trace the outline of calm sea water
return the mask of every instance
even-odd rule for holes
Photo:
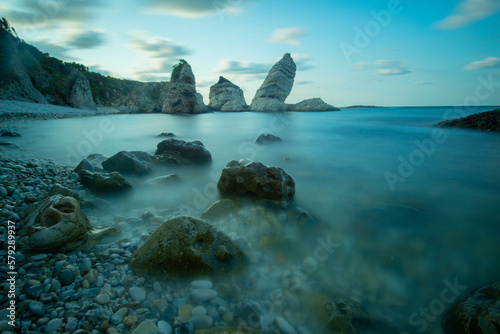
[[[372,312],[394,319],[415,331],[439,332],[439,319],[450,303],[442,300],[442,291],[451,283],[466,287],[457,293],[462,299],[468,291],[500,278],[500,134],[457,129],[437,129],[429,126],[448,116],[457,117],[458,113],[450,108],[401,108],[359,109],[320,113],[219,113],[189,116],[155,114],[141,115],[124,115],[29,122],[19,128],[23,136],[12,139],[28,153],[51,158],[60,163],[75,165],[91,152],[110,156],[121,150],[138,150],[153,153],[161,139],[155,136],[162,132],[173,132],[179,140],[201,140],[213,156],[213,164],[204,168],[171,168],[168,172],[177,172],[185,181],[177,190],[169,193],[154,192],[140,186],[140,180],[131,180],[137,185],[135,197],[125,205],[130,215],[152,208],[158,210],[184,205],[196,216],[219,198],[214,188],[222,169],[229,161],[247,158],[283,168],[296,181],[296,203],[324,222],[328,227],[317,236],[331,236],[340,246],[318,272],[327,276],[337,294],[360,301]],[[271,133],[282,138],[284,142],[267,146],[257,146],[253,142],[260,133]],[[310,256],[317,244],[315,237],[299,241],[305,257]],[[469,114],[494,109],[490,106],[461,113]],[[430,308],[429,318],[419,312],[420,308]]]

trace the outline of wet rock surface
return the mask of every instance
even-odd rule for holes
[[[210,153],[200,141],[187,142],[185,141],[171,138],[163,141],[158,144],[155,156],[161,164],[178,164],[182,165],[199,164],[204,164],[210,162],[212,158]]]

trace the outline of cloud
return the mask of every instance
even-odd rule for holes
[[[57,28],[60,23],[79,25],[86,23],[95,17],[105,3],[101,0],[70,1],[66,0],[62,1],[17,0],[4,14],[21,35],[23,30],[27,30],[27,34],[32,34],[35,29],[40,27],[47,28]]]
[[[472,62],[464,67],[465,70],[472,70],[486,68],[500,68],[500,58],[496,57],[489,57],[482,60]]]
[[[197,17],[216,14],[221,15],[239,13],[243,11],[243,5],[250,2],[253,0],[171,0],[167,1],[163,0],[146,0],[146,5],[147,13],[154,14],[166,14],[184,17]]]
[[[157,36],[149,36],[145,31],[129,31],[130,42],[129,45],[134,49],[147,54],[149,57],[163,59],[168,59],[170,60],[175,59],[175,63],[179,57],[180,58],[193,53],[188,48],[175,42],[171,39]]]
[[[462,0],[454,9],[450,15],[439,21],[434,24],[438,29],[455,29],[460,28],[472,23],[486,18],[496,13],[500,10],[500,0]]]
[[[95,48],[104,44],[105,42],[105,31],[101,30],[90,30],[88,31],[80,32],[69,35],[66,40],[67,44],[72,47],[78,49],[90,49]]]
[[[310,63],[312,59],[309,55],[305,54],[296,53],[292,53],[291,56],[295,63],[296,63],[297,69],[299,71],[304,71],[309,70],[315,68],[315,66],[311,64]]]
[[[415,82],[412,84],[417,85],[426,85],[435,84],[432,82],[428,82],[423,81],[419,82]]]
[[[364,61],[362,61],[357,63],[351,64],[351,67],[356,70],[364,70],[371,67],[372,65],[371,63]]]
[[[401,64],[401,62],[392,60],[376,60],[375,65],[378,69],[378,71],[372,74],[375,75],[399,75],[408,74],[412,72],[413,71],[409,69]]]
[[[260,63],[254,62],[240,62],[224,59],[219,62],[218,67],[212,71],[218,73],[224,73],[247,74],[252,74],[250,75],[259,74],[267,74],[273,65],[273,64]]]
[[[46,38],[41,38],[31,43],[42,52],[50,54],[50,56],[63,60],[68,60],[67,52],[72,49],[63,44],[51,41]]]
[[[276,43],[281,43],[293,45],[298,45],[301,43],[300,38],[304,36],[307,32],[306,28],[302,27],[288,27],[286,28],[279,28],[275,29],[270,38],[269,41]]]

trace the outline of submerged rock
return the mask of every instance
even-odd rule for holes
[[[258,199],[285,201],[289,201],[293,199],[295,191],[295,181],[284,170],[278,167],[270,167],[258,162],[238,161],[232,160],[223,170],[217,186],[222,195],[233,195]]]
[[[166,220],[134,254],[130,261],[131,268],[137,273],[141,275],[168,276],[185,277],[189,276],[216,275],[231,272],[241,269],[246,261],[246,257],[239,247],[226,235],[204,221],[185,216],[181,216]]]
[[[165,185],[178,183],[181,180],[177,174],[173,173],[171,174],[165,175],[152,178],[145,181],[144,184],[152,186],[161,186]]]
[[[118,172],[124,174],[142,175],[152,173],[156,168],[157,163],[156,159],[149,154],[145,152],[139,151],[122,151],[103,161],[102,164],[103,168],[108,172]]]
[[[97,193],[104,194],[113,194],[127,192],[133,189],[130,184],[121,174],[117,172],[107,173],[94,173],[84,170],[80,172],[80,181],[82,185]]]
[[[218,82],[210,87],[210,92],[209,97],[210,101],[208,106],[215,110],[230,111],[240,111],[244,110],[248,107],[244,98],[243,92],[240,87],[234,84],[225,78],[220,76]],[[226,106],[229,102],[229,104],[226,108]]]
[[[25,226],[19,233],[19,245],[27,252],[60,252],[73,251],[82,245],[87,239],[87,232],[90,227],[89,221],[85,215],[81,210],[78,202],[75,198],[56,195],[46,199],[35,206],[25,220]]]
[[[470,296],[454,305],[445,315],[442,322],[443,331],[447,334],[475,334],[500,333],[500,280],[486,285],[474,291]]]
[[[172,138],[160,142],[157,146],[157,150],[155,154],[156,157],[161,163],[186,165],[193,164],[201,164],[211,162],[211,154],[200,141],[187,142],[182,140],[172,139]]]
[[[286,53],[281,60],[274,65],[269,72],[265,80],[257,92],[249,108],[254,111],[284,111],[288,109],[284,102],[290,93],[292,89],[296,72],[296,65],[289,53]]]
[[[275,136],[271,134],[261,134],[260,136],[256,138],[255,143],[262,144],[269,144],[278,142],[282,142],[282,139],[279,137]]]
[[[437,124],[437,126],[444,127],[452,127],[474,129],[489,131],[500,131],[500,109],[494,110],[476,114],[469,116],[457,119],[444,121]]]
[[[229,199],[223,199],[214,203],[203,213],[201,217],[202,219],[213,220],[219,219],[235,213],[237,212],[238,208],[237,204],[233,200]]]
[[[311,99],[307,99],[295,104],[289,104],[287,110],[290,111],[340,111],[340,109],[333,106],[324,102],[321,98],[313,98]]]
[[[19,137],[22,135],[18,133],[17,132],[5,129],[1,129],[3,130],[0,130],[0,136],[5,137]]]

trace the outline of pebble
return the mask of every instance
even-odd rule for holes
[[[31,262],[42,261],[48,258],[48,254],[43,254],[43,253],[41,254],[37,254],[30,257],[30,260]]]
[[[193,325],[195,329],[195,330],[204,329],[212,327],[213,323],[213,319],[210,317],[206,315],[201,315],[203,316],[197,316],[193,317],[190,319],[189,320]]]
[[[99,275],[96,280],[96,286],[98,287],[102,287],[104,284],[104,278],[100,275]]]
[[[208,313],[207,309],[203,306],[197,306],[192,309],[191,314],[194,316],[199,316],[206,315]]]
[[[57,332],[62,325],[63,321],[61,319],[57,318],[50,320],[47,324],[45,328],[45,333],[50,334]]]
[[[95,297],[95,301],[100,304],[102,305],[107,304],[110,300],[110,296],[107,294],[99,294],[99,295]]]
[[[191,313],[194,308],[191,304],[186,304],[180,307],[179,306],[178,313],[179,317],[183,319],[184,320],[189,320],[191,317]]]
[[[217,291],[210,289],[192,289],[191,292],[191,296],[194,300],[203,301],[207,301],[216,297],[218,296]]]
[[[145,300],[146,298],[146,292],[144,289],[137,287],[131,287],[129,290],[130,297],[135,301],[141,302]]]
[[[2,198],[7,196],[8,194],[7,190],[5,189],[7,188],[1,187],[0,188],[0,197],[2,197]]]
[[[277,316],[276,319],[276,323],[279,329],[285,334],[298,334],[294,327],[288,322],[283,318],[279,316]]]
[[[157,325],[158,327],[158,332],[161,334],[172,334],[172,329],[171,325],[167,322],[163,320],[160,320]]]
[[[82,272],[90,270],[92,268],[92,264],[90,259],[88,258],[84,258],[84,259],[80,265],[80,269]]]
[[[40,317],[44,315],[45,313],[45,307],[43,303],[36,301],[29,303],[29,309],[31,313],[35,316]]]
[[[191,282],[191,288],[196,289],[212,289],[213,285],[213,284],[211,281],[207,280],[197,280],[199,281],[195,281]]]
[[[65,269],[66,270],[62,270],[60,276],[60,281],[63,286],[70,285],[72,282],[73,284],[74,278],[73,273],[69,270]]]
[[[145,320],[131,333],[134,334],[155,334],[158,332],[158,328],[153,322],[149,320]]]

